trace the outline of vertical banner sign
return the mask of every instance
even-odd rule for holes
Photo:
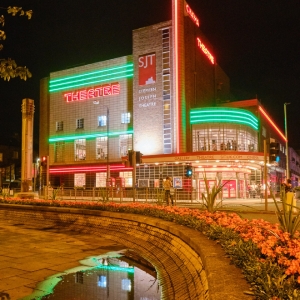
[[[155,53],[151,53],[153,54],[148,54],[139,56],[139,85],[145,85],[152,84],[156,82],[156,57]]]

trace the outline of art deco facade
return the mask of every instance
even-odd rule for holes
[[[246,190],[249,185],[258,185],[263,183],[264,145],[266,139],[269,153],[269,143],[273,141],[280,144],[280,161],[268,167],[268,179],[276,189],[284,177],[285,159],[284,136],[257,99],[230,102],[230,80],[218,64],[211,45],[199,28],[199,19],[184,0],[172,0],[172,20],[134,30],[133,35],[132,55],[52,73],[41,81],[40,146],[40,156],[49,155],[51,183],[56,186],[95,188],[105,186],[108,164],[110,171],[109,176],[122,182],[127,188],[132,186],[132,168],[123,163],[129,150],[140,151],[143,155],[143,163],[138,166],[136,172],[136,184],[141,187],[157,188],[161,186],[162,180],[167,175],[173,178],[175,187],[183,191],[188,191],[193,199],[198,199],[203,188],[203,179],[204,173],[213,184],[217,180],[226,181],[223,197],[246,197]],[[187,164],[193,168],[193,176],[189,178],[184,177]]]

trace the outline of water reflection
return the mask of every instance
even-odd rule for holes
[[[43,296],[37,291],[29,297],[23,298],[23,300],[37,299],[48,300],[52,299],[59,300],[91,300],[95,299],[100,300],[161,300],[161,290],[157,279],[155,270],[152,265],[132,251],[126,250],[126,251],[110,253],[95,257],[90,257],[80,262],[82,266],[52,276],[38,286],[39,291],[43,290]]]

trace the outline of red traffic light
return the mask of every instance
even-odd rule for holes
[[[46,166],[47,164],[47,156],[43,156],[41,160],[41,166]]]

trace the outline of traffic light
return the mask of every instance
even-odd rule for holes
[[[279,155],[278,157],[279,151],[279,143],[275,142],[271,142],[270,144],[269,153],[269,162],[270,164],[274,163],[278,163],[279,161]]]
[[[134,151],[132,150],[128,150],[128,158],[129,166],[132,167],[133,165],[133,159]]]
[[[47,166],[47,156],[43,156],[41,160],[41,166]]]
[[[185,167],[185,176],[189,178],[190,177],[192,177],[193,173],[193,171],[192,166],[189,165]]]
[[[143,154],[139,151],[136,151],[136,164],[141,164],[142,162],[142,158]]]
[[[142,156],[143,154],[139,151],[128,150],[128,158],[129,166],[133,167],[134,163],[134,156],[135,158],[135,164],[141,164],[142,162]]]

